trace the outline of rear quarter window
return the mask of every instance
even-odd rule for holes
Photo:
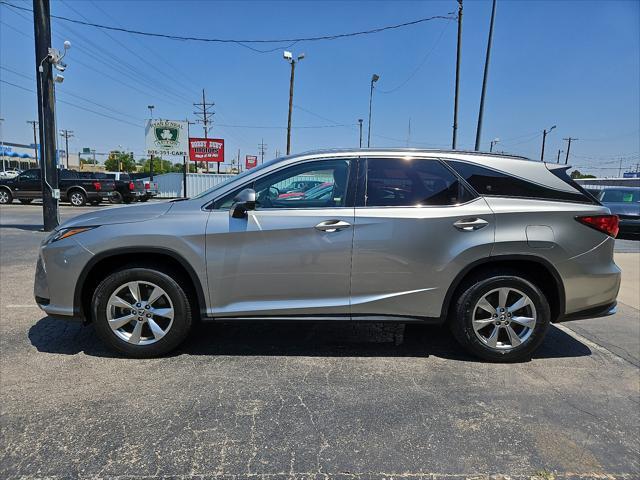
[[[475,164],[459,161],[447,160],[448,164],[474,188],[482,196],[493,196],[540,199],[558,201],[566,201],[582,203],[594,203],[594,199],[587,194],[578,191],[574,193],[558,190],[525,180],[509,174]]]

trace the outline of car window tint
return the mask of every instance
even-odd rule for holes
[[[628,189],[605,189],[601,197],[601,201],[606,202],[631,203],[640,201],[640,189],[636,190]]]
[[[40,170],[36,169],[31,169],[33,170],[28,170],[21,173],[18,177],[20,181],[25,181],[40,180],[41,176],[40,175]]]
[[[341,207],[346,205],[347,186],[351,162],[347,160],[321,160],[308,162],[291,166],[267,175],[252,182],[236,189],[214,203],[214,209],[226,209],[230,208],[236,195],[245,188],[253,188],[256,192],[256,209],[289,208],[322,208]]]
[[[571,201],[583,203],[592,203],[591,199],[579,192],[572,193],[547,187],[501,172],[474,164],[465,162],[448,160],[447,163],[471,185],[480,195],[544,199],[548,200]]]
[[[466,202],[473,198],[453,173],[437,160],[415,159],[393,159],[382,158],[367,160],[366,206],[417,206],[454,205]]]

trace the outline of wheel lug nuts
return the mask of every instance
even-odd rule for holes
[[[152,315],[150,314],[145,315],[148,317],[146,318],[151,318]]]
[[[138,308],[141,307],[141,303],[137,303],[136,305]]]
[[[148,305],[145,306],[146,309],[150,309],[150,306]]]

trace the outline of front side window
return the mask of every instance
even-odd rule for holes
[[[391,158],[393,159],[377,158],[367,160],[366,199],[366,206],[396,206],[400,207],[415,206],[441,206],[454,205],[466,202],[473,198],[453,173],[437,160]]]
[[[257,179],[236,189],[214,203],[214,209],[227,209],[231,207],[234,198],[242,189],[249,188],[256,190],[256,210],[280,208],[326,208],[343,207],[347,205],[347,188],[351,166],[351,160],[337,159],[339,160],[317,160],[291,166]]]

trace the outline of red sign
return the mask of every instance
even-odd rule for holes
[[[189,156],[191,161],[202,162],[224,162],[224,139],[189,138]]]
[[[245,163],[246,169],[250,169],[256,167],[257,165],[257,156],[246,155],[246,161]]]

